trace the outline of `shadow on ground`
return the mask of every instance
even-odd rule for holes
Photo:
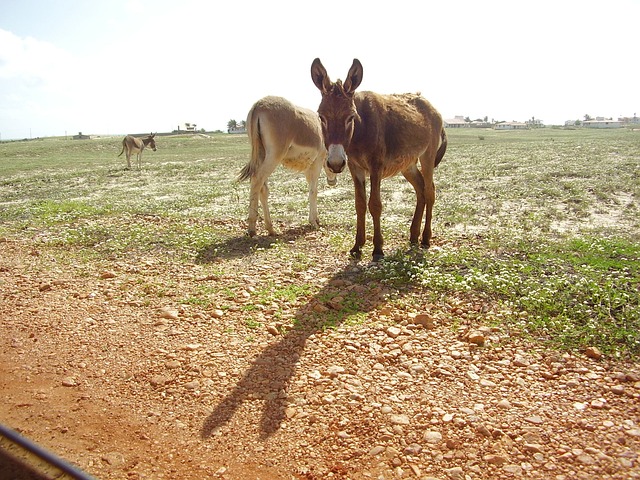
[[[351,316],[355,314],[371,312],[385,303],[386,296],[375,282],[365,279],[360,271],[354,268],[354,263],[347,263],[332,277],[318,293],[296,311],[294,327],[282,335],[279,340],[268,347],[258,356],[235,387],[214,409],[204,421],[201,432],[203,438],[209,437],[218,429],[229,422],[237,410],[248,400],[258,398],[263,399],[265,403],[260,424],[260,435],[264,440],[277,431],[285,418],[285,409],[288,404],[287,397],[288,386],[295,373],[299,360],[304,353],[305,344],[310,336],[328,326],[338,326]],[[337,305],[327,300],[339,295],[348,300],[341,305]],[[321,314],[316,307],[318,303],[322,303]]]

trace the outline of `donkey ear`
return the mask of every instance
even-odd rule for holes
[[[358,87],[362,81],[363,75],[363,69],[362,65],[358,59],[354,59],[351,68],[350,68],[344,83],[344,89],[346,93],[353,93]]]
[[[313,81],[316,86],[322,93],[326,93],[330,86],[331,82],[328,76],[325,68],[318,57],[313,62],[311,68],[311,76]]]

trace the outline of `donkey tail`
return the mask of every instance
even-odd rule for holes
[[[448,142],[446,132],[444,128],[443,127],[441,134],[441,143],[436,155],[435,163],[435,167],[437,167],[441,161],[445,154]]]
[[[237,181],[244,181],[249,179],[255,175],[259,165],[261,156],[265,156],[263,154],[264,148],[262,144],[259,121],[259,115],[256,109],[256,105],[254,105],[249,112],[246,123],[247,129],[247,133],[249,137],[251,146],[251,156],[249,161],[243,168],[239,174]]]
[[[125,149],[125,143],[124,139],[122,143],[123,147],[122,145],[122,150],[118,156],[119,158],[122,155]]]

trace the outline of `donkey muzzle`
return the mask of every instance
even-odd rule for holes
[[[347,163],[347,156],[343,146],[338,144],[331,144],[328,149],[327,163],[327,167],[333,172],[337,174],[343,171]]]

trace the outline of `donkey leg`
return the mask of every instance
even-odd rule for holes
[[[314,162],[305,172],[306,179],[308,184],[309,190],[308,200],[309,204],[309,222],[314,228],[318,228],[320,224],[318,215],[317,204],[318,182],[323,161],[322,157],[318,157]]]
[[[277,233],[273,226],[268,205],[268,200],[269,192],[268,181],[265,181],[260,192],[260,202],[262,206],[265,226],[270,236],[276,236]]]
[[[430,247],[430,242],[432,235],[431,225],[432,221],[432,214],[436,196],[434,180],[433,181],[434,167],[433,162],[425,161],[421,158],[422,173],[424,182],[424,188],[426,204],[426,208],[425,225],[422,238],[421,245],[426,248]]]
[[[356,234],[355,243],[353,247],[350,251],[351,256],[357,259],[361,259],[361,248],[365,243],[365,225],[367,204],[366,201],[366,189],[364,172],[355,170],[355,169],[350,162],[349,164],[354,184],[355,196],[355,207],[357,219],[356,226]]]
[[[251,178],[249,201],[248,226],[248,234],[252,237],[256,235],[257,231],[256,226],[258,215],[258,204],[261,193],[263,186],[262,180],[255,176]]]
[[[129,151],[128,150],[126,154],[127,164],[127,168],[130,169],[131,169],[131,152]]]
[[[424,180],[416,164],[414,164],[402,172],[403,175],[413,187],[416,193],[416,205],[410,229],[410,242],[413,244],[417,244],[420,233],[421,225],[426,203],[424,190]]]
[[[382,211],[381,192],[381,179],[379,174],[372,172],[371,175],[371,190],[368,204],[370,213],[372,217],[374,230],[373,241],[374,246],[373,253],[373,261],[379,261],[384,257],[383,248],[383,237],[381,229],[381,215]]]

